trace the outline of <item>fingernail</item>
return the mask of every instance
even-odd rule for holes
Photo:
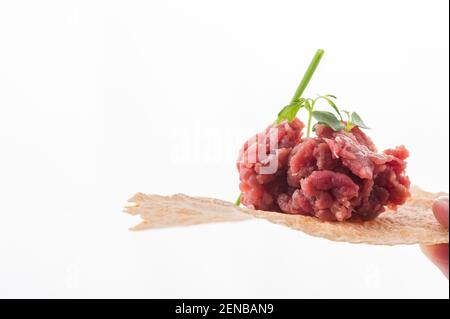
[[[438,202],[447,203],[448,205],[449,201],[449,197],[447,196],[441,196],[437,198],[436,201]]]

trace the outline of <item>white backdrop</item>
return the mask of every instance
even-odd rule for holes
[[[449,298],[448,281],[423,257],[417,246],[379,247],[330,242],[260,221],[133,233],[126,230],[139,220],[121,213],[124,202],[137,191],[170,195],[178,192],[234,200],[238,192],[238,177],[234,163],[240,143],[273,121],[278,110],[288,102],[317,47],[327,51],[306,93],[332,93],[338,96],[339,105],[358,111],[374,129],[369,133],[381,148],[404,144],[410,149],[409,173],[413,182],[430,191],[448,191],[449,159],[449,83],[448,0],[311,1],[172,1],[0,1],[0,297],[307,297],[430,297]]]

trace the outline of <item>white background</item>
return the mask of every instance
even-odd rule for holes
[[[302,1],[0,1],[0,297],[316,297],[433,297],[448,298],[448,281],[423,257],[417,246],[379,247],[330,242],[261,221],[203,226],[136,233],[126,230],[139,220],[121,212],[124,202],[136,192],[170,194],[178,192],[234,200],[238,192],[238,176],[234,164],[240,143],[272,122],[279,109],[289,101],[316,48],[325,48],[325,55],[306,93],[337,94],[340,106],[358,111],[374,129],[369,133],[381,148],[404,144],[410,149],[409,173],[413,182],[430,191],[449,190],[448,0],[371,1],[318,0]]]

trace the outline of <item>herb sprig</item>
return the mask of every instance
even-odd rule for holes
[[[285,121],[292,122],[296,117],[300,109],[304,108],[308,111],[307,132],[307,137],[311,136],[312,123],[313,117],[318,123],[327,125],[336,131],[346,130],[348,133],[352,128],[357,127],[368,129],[368,127],[356,112],[350,113],[346,111],[340,111],[335,102],[337,98],[333,94],[319,95],[314,99],[301,97],[303,94],[324,54],[324,50],[319,49],[314,56],[301,81],[290,103],[284,107],[282,109],[278,114],[276,122],[277,125]],[[316,105],[319,100],[325,100],[337,115],[326,111],[316,111],[315,109]],[[341,113],[346,113],[348,117],[347,122],[345,122]]]
[[[336,131],[343,131],[349,132],[355,127],[366,129],[369,129],[358,113],[343,110],[339,110],[335,102],[337,98],[333,94],[319,95],[315,99],[302,97],[303,94],[319,64],[324,54],[324,50],[319,49],[314,56],[303,77],[294,95],[289,104],[282,108],[278,115],[275,124],[279,125],[284,121],[291,122],[296,118],[299,111],[303,108],[308,112],[307,133],[307,137],[310,137],[311,130],[314,130],[312,123],[313,117],[317,122],[319,124],[324,124]],[[321,100],[326,101],[336,114],[326,111],[315,111],[316,103]],[[242,192],[236,201],[236,205],[240,205],[243,194]],[[341,113],[345,113],[348,118],[345,122]]]

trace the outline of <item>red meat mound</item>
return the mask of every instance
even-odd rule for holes
[[[286,176],[288,161],[289,156],[294,146],[300,143],[304,125],[300,120],[296,119],[290,123],[284,122],[279,125],[271,125],[263,132],[257,135],[245,143],[240,151],[237,165],[240,176],[240,189],[243,194],[241,202],[248,207],[261,210],[281,211],[277,203],[277,199],[279,195],[287,191],[288,187]],[[261,158],[260,154],[265,156]],[[271,169],[273,166],[275,170]]]
[[[241,182],[240,187],[243,194],[242,203],[248,207],[264,210],[272,210],[292,214],[312,215],[326,221],[342,221],[354,218],[369,220],[375,218],[388,207],[395,210],[397,206],[403,204],[409,197],[410,180],[405,173],[408,152],[404,146],[382,152],[378,152],[372,140],[357,127],[350,132],[335,132],[326,125],[316,125],[316,138],[301,138],[301,131],[304,126],[297,118],[293,123],[279,125],[277,137],[280,141],[278,148],[271,151],[269,145],[271,138],[262,138],[260,143],[246,143],[241,151],[238,166]],[[263,148],[269,159],[262,160],[257,156],[253,163],[247,160],[251,152],[259,148]],[[261,172],[261,167],[267,167],[269,162],[278,164],[275,172]]]

